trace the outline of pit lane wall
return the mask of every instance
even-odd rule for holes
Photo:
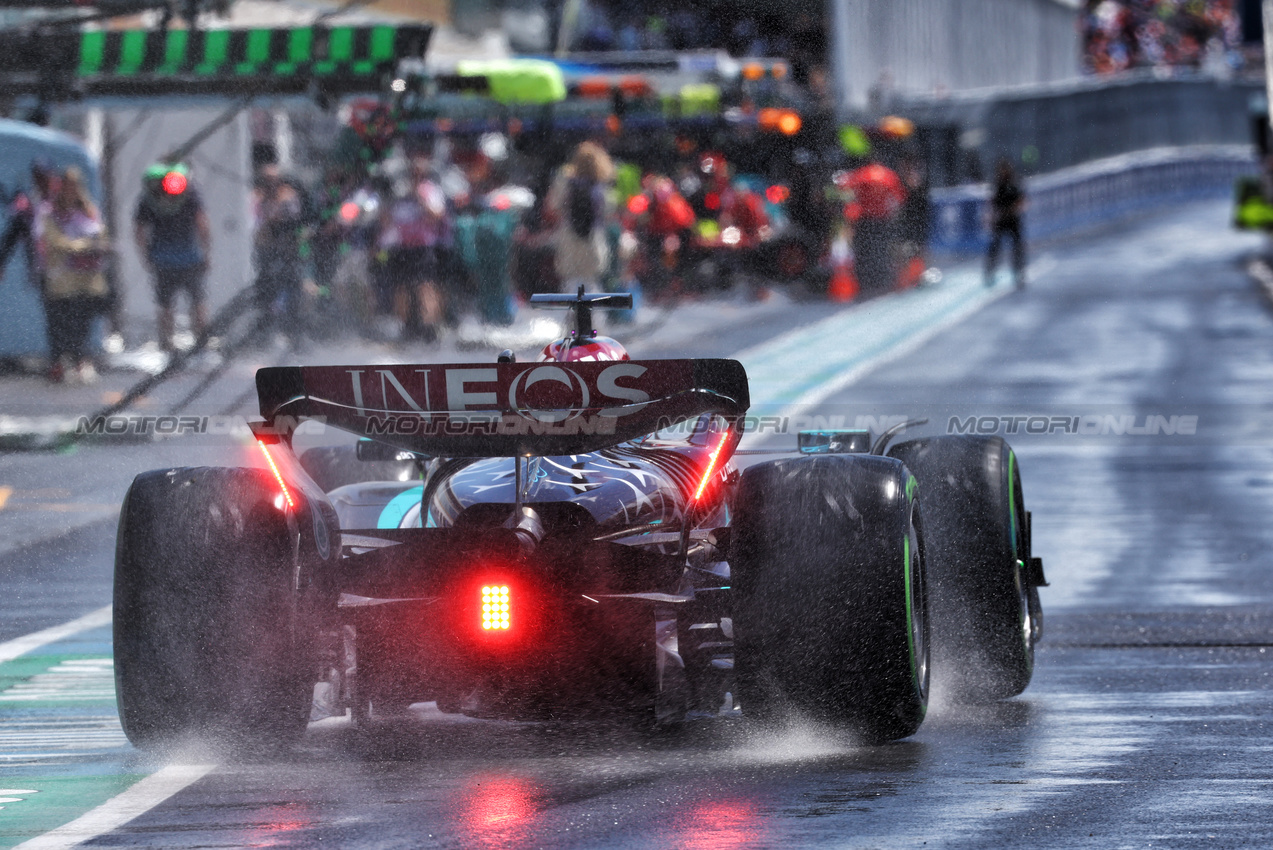
[[[1107,158],[1026,178],[1027,211],[1024,219],[1027,241],[1036,241],[1076,233],[1126,216],[1166,205],[1232,195],[1235,179],[1259,172],[1254,147],[1245,144],[1221,144],[1151,149]],[[934,254],[960,257],[982,253],[988,245],[988,203],[991,187],[985,183],[932,190],[932,225],[930,249]]]

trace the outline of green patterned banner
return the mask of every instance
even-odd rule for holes
[[[391,69],[400,58],[421,58],[427,45],[430,26],[331,27],[147,31],[142,30],[77,32],[76,37],[80,40],[77,73],[81,78],[100,75],[228,75],[235,76],[286,75],[374,75]]]
[[[183,30],[97,30],[60,33],[0,32],[0,82],[13,92],[29,90],[56,97],[65,89],[81,96],[100,94],[224,93],[239,90],[268,93],[302,91],[313,82],[325,90],[343,91],[373,88],[404,59],[423,59],[432,30],[429,24],[280,28]]]

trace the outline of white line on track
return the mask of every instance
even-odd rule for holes
[[[71,822],[17,845],[24,850],[73,847],[110,832],[159,805],[215,769],[215,764],[197,765],[170,765],[149,776]],[[47,645],[70,637],[78,633],[111,624],[113,607],[108,605],[69,622],[1,643],[0,648],[0,663],[10,661]],[[109,665],[103,658],[69,662],[63,666],[69,671],[59,674],[74,679],[81,678],[80,672],[88,669],[101,676]],[[10,763],[12,759],[88,756],[93,753],[45,752],[36,754],[5,754],[0,760]],[[124,744],[122,732],[112,730],[107,736],[115,746]],[[113,695],[113,688],[111,693],[95,694],[95,698]],[[66,693],[60,693],[58,699],[66,699]],[[51,737],[48,744],[57,745]]]
[[[0,643],[0,663],[10,661],[41,647],[66,638],[80,632],[110,624],[112,620],[112,606],[108,605],[59,626],[52,627],[8,641]]]
[[[51,850],[76,846],[112,831],[150,810],[211,772],[217,765],[205,764],[201,765],[171,765],[140,781],[118,795],[67,824],[22,843],[14,850]]]
[[[982,299],[964,305],[938,322],[927,327],[877,355],[867,358],[831,379],[822,382],[802,395],[780,415],[792,415],[803,407],[817,405],[846,387],[856,382],[868,373],[885,364],[899,359],[913,352],[944,331],[962,322],[992,301],[1008,295],[1010,290],[1002,289]]]
[[[817,351],[816,361],[837,361],[842,369],[818,380],[793,399],[788,397],[776,416],[789,419],[819,404],[881,366],[910,354],[944,331],[960,323],[992,302],[1015,292],[1011,286],[982,287],[980,274],[964,271],[931,293],[915,292],[882,302],[867,302],[811,325],[798,328],[735,354],[733,358],[751,365],[761,385],[778,383],[791,387],[793,374],[800,374],[810,357],[810,337],[818,339],[824,349],[839,349],[839,355],[828,355],[827,350]],[[1043,255],[1027,268],[1026,278],[1033,282],[1051,272],[1059,263],[1052,255]],[[920,317],[905,316],[907,298],[930,299],[932,303],[920,309]],[[776,440],[779,435],[756,436],[753,448]],[[873,322],[864,324],[862,320],[877,310],[882,314]],[[894,324],[911,325],[909,332],[898,334]],[[756,397],[753,387],[753,404],[764,399]],[[850,343],[842,348],[836,343]]]

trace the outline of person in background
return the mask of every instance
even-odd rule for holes
[[[258,305],[270,322],[287,336],[293,345],[298,343],[301,333],[300,299],[304,268],[301,248],[303,231],[307,223],[304,200],[298,189],[283,178],[277,164],[268,162],[259,166],[254,194],[255,217],[254,256],[257,276],[255,285]]]
[[[602,274],[609,265],[609,249],[606,238],[605,229],[609,212],[607,190],[614,177],[614,167],[609,156],[601,146],[593,142],[583,142],[574,151],[568,163],[563,166],[549,191],[546,205],[558,224],[556,238],[554,265],[565,292],[575,292],[581,284],[587,291],[596,291]]]
[[[863,292],[876,293],[892,289],[898,281],[894,240],[897,217],[906,199],[906,192],[901,180],[895,172],[879,162],[871,162],[851,172],[847,178],[847,188],[852,192],[853,200],[846,210],[846,216],[853,226],[852,242],[855,272]]]
[[[365,299],[356,300],[352,289],[359,285],[350,275],[349,254],[354,251],[360,235],[359,227],[368,195],[359,193],[360,186],[354,171],[345,164],[328,164],[318,191],[315,228],[309,240],[313,277],[316,288],[316,318],[323,328],[324,335],[365,327],[367,317]]]
[[[443,317],[443,301],[438,279],[440,254],[451,234],[446,195],[432,175],[429,155],[419,152],[411,157],[409,177],[389,202],[381,205],[382,215],[378,246],[386,256],[385,274],[390,290],[393,308],[402,324],[401,339],[431,342],[437,340],[438,326]]]
[[[9,222],[0,241],[0,277],[14,251],[21,243],[24,248],[28,281],[37,292],[43,293],[41,258],[37,249],[39,235],[36,231],[36,226],[47,214],[58,185],[58,177],[51,166],[40,162],[33,162],[31,166],[31,189],[16,191],[9,204]]]
[[[50,355],[50,381],[57,383],[68,380],[92,384],[97,376],[89,351],[92,321],[100,313],[102,302],[109,292],[105,272],[110,250],[110,244],[98,209],[89,196],[82,173],[74,166],[65,171],[47,212],[36,225],[43,260],[46,310]]]
[[[760,194],[733,180],[734,170],[730,163],[721,158],[714,170],[709,184],[717,199],[716,204],[722,244],[727,248],[718,254],[724,267],[723,282],[727,287],[742,282],[750,298],[762,299],[768,297],[768,289],[753,273],[758,261],[758,252],[771,225]]]
[[[669,286],[676,272],[669,261],[680,256],[682,247],[691,237],[695,218],[693,209],[680,193],[671,178],[657,174],[647,174],[641,181],[643,192],[628,204],[629,211],[634,214],[634,230],[641,251],[637,268],[643,290],[656,300],[668,293]]]
[[[907,195],[899,212],[898,225],[899,236],[902,242],[903,266],[901,273],[903,286],[914,285],[926,269],[927,249],[930,235],[932,210],[930,187],[925,168],[919,160],[912,156],[907,156],[898,168]]]
[[[143,191],[134,214],[134,235],[136,244],[152,277],[158,309],[158,330],[160,346],[167,352],[174,351],[174,303],[178,294],[184,291],[188,297],[191,328],[197,339],[205,334],[208,321],[205,286],[211,243],[211,229],[200,195],[189,182],[187,169],[183,164],[161,164],[149,167],[144,175]]]
[[[1016,288],[1024,289],[1026,256],[1022,230],[1022,218],[1025,206],[1025,195],[1011,163],[1005,158],[1001,158],[997,164],[995,181],[990,199],[990,227],[991,235],[985,270],[985,286],[994,285],[994,276],[1002,243],[1005,237],[1012,237],[1012,263]]]

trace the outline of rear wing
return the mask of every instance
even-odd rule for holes
[[[570,455],[599,450],[711,412],[740,422],[750,403],[744,366],[730,359],[599,362],[442,364],[376,366],[270,367],[256,371],[260,411],[268,426],[284,432],[301,419],[317,419],[348,432],[426,455],[465,457]]]

